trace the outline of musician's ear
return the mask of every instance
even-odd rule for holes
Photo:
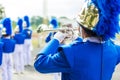
[[[86,32],[82,27],[81,29],[81,36],[83,39],[89,36],[87,34]]]

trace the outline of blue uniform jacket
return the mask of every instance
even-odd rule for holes
[[[51,40],[52,32],[50,32],[46,38],[45,41],[47,43]]]
[[[15,47],[15,40],[11,39],[4,38],[2,39],[3,45],[3,51],[4,53],[8,53],[8,54],[13,52]]]
[[[31,30],[27,28],[25,29],[21,32],[25,35],[25,39],[31,39],[32,35],[32,30]]]
[[[47,73],[62,72],[62,80],[111,80],[112,75],[114,71],[115,67],[120,61],[120,46],[118,46],[114,44],[110,41],[107,41],[103,43],[96,43],[88,41],[84,42],[76,41],[71,44],[67,45],[63,45],[62,47],[59,47],[59,42],[55,39],[53,39],[41,50],[39,55],[34,64],[35,69],[39,72],[43,73]],[[58,50],[57,53],[56,52],[55,54],[56,50]]]
[[[50,32],[47,36],[45,40],[46,43],[48,43],[56,33],[57,32],[52,32],[54,33]]]
[[[3,46],[3,42],[0,41],[0,66],[2,63],[2,58]]]
[[[16,33],[14,37],[14,39],[16,42],[16,44],[24,44],[25,36],[24,34],[20,33]]]

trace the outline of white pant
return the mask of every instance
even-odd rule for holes
[[[54,75],[54,79],[52,80],[61,80],[61,73],[60,72],[58,73],[51,73]]]
[[[2,80],[12,80],[12,76],[13,72],[12,74],[13,68],[12,55],[12,53],[7,54],[9,53],[3,53],[3,57],[2,64],[1,69],[2,67]]]
[[[2,69],[0,65],[0,79],[3,79],[1,78],[2,76],[1,72],[2,74]]]
[[[25,39],[24,46],[24,65],[30,65],[31,63],[31,39]]]
[[[15,46],[15,50],[13,55],[14,59],[14,64],[15,70],[18,74],[19,73],[24,71],[24,55],[23,48],[23,44],[16,44]]]

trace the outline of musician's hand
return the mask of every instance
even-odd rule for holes
[[[37,54],[34,59],[35,60],[41,55],[39,54]]]
[[[78,33],[74,33],[72,37],[72,41],[76,40],[79,36]]]
[[[57,39],[60,43],[64,41],[64,40],[67,36],[67,34],[60,31],[59,31],[54,35],[54,39]]]

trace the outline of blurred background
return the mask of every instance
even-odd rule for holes
[[[45,39],[49,32],[37,33],[36,29],[40,26],[43,25],[47,28],[50,24],[50,21],[53,17],[57,19],[59,27],[61,26],[61,22],[65,22],[67,20],[73,20],[80,12],[82,8],[83,5],[84,7],[84,0],[0,0],[0,20],[1,20],[5,17],[10,17],[12,21],[13,30],[15,28],[18,17],[23,18],[23,16],[28,15],[30,18],[31,26],[33,31],[32,40],[33,47],[32,52],[32,60],[31,64],[33,64],[34,60],[34,58],[40,50],[46,43],[45,44]],[[13,75],[13,80],[44,80],[52,80],[54,79],[52,74],[46,74],[44,75],[39,73],[34,70],[33,65],[29,67],[24,68],[26,69],[24,74],[20,75]],[[113,80],[120,80],[120,69],[119,64],[115,71],[113,78]],[[118,34],[117,36],[116,43],[119,44],[120,44],[120,38]],[[0,78],[1,80],[1,76]]]
[[[7,17],[11,17],[11,19],[16,21],[18,17],[23,17],[24,15],[28,15],[31,19],[31,24],[37,26],[38,26],[38,24],[44,23],[48,23],[46,22],[48,20],[52,17],[54,16],[55,17],[59,18],[63,17],[70,18],[74,18],[76,14],[77,15],[78,14],[81,8],[81,5],[83,5],[82,2],[82,0],[73,0],[75,1],[71,0],[19,0],[21,1],[15,0],[1,0],[0,3],[0,4],[4,9],[2,10],[6,13],[4,15]],[[46,19],[46,21],[44,20]],[[36,21],[36,25],[35,23]]]
[[[30,18],[31,26],[33,31],[33,39],[35,36],[35,38],[39,40],[39,38],[42,39],[44,39],[39,41],[38,40],[38,44],[37,42],[34,38],[33,41],[34,48],[36,46],[40,46],[39,43],[42,46],[44,44],[44,40],[45,36],[49,33],[44,32],[46,33],[39,33],[41,34],[36,33],[36,29],[40,26],[42,25],[44,28],[48,28],[50,24],[50,22],[52,18],[56,18],[56,19],[58,22],[58,27],[61,27],[61,23],[62,23],[69,20],[69,21],[74,19],[80,12],[82,8],[83,3],[84,5],[84,0],[0,0],[0,20],[1,20],[6,17],[10,17],[12,21],[13,31],[14,29],[15,28],[17,24],[16,23],[18,19],[19,18],[23,18],[23,16],[28,15]],[[44,34],[44,37],[41,36]],[[41,43],[41,42],[42,40],[42,44]]]

